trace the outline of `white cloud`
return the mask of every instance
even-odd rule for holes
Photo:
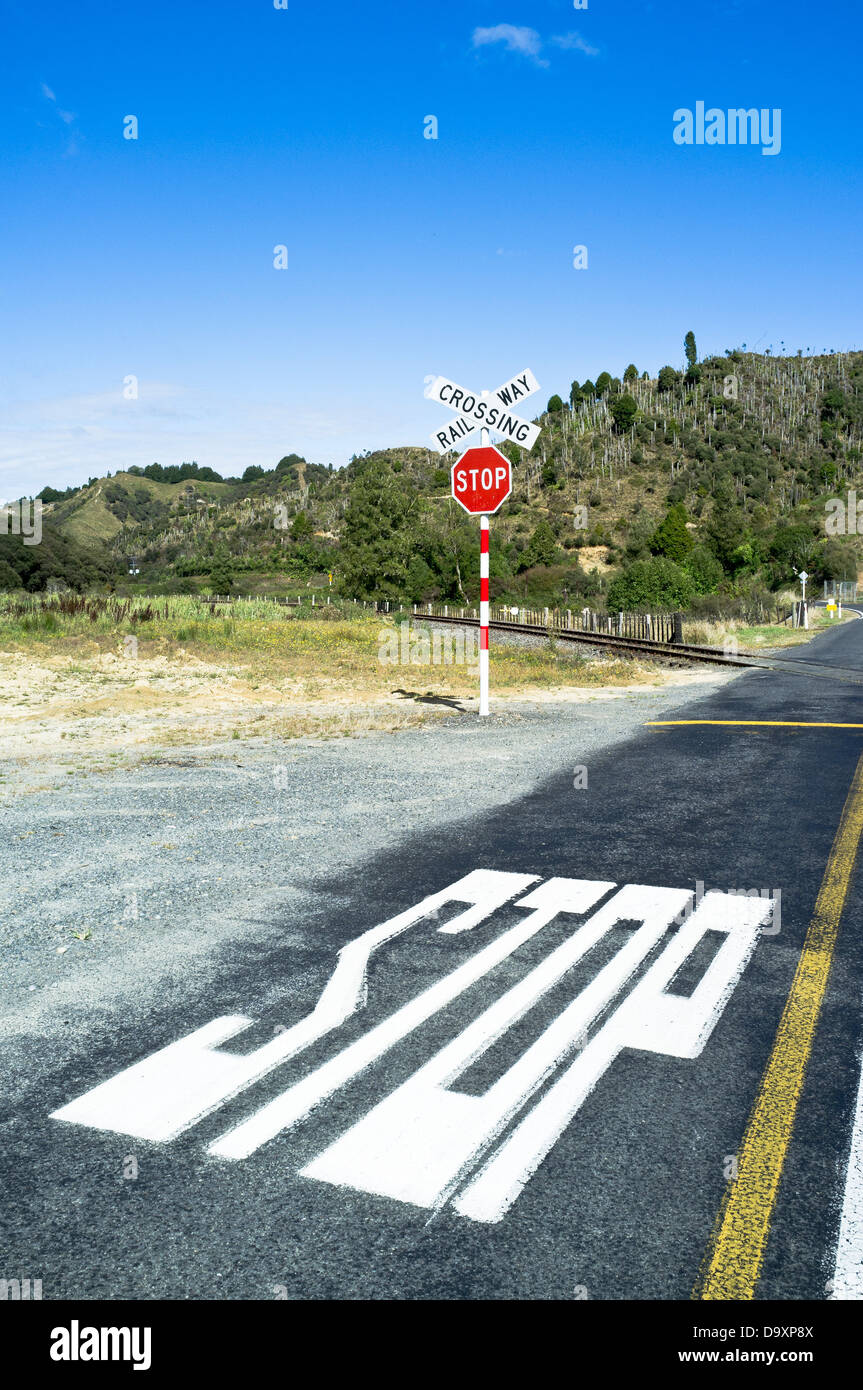
[[[316,462],[344,463],[363,448],[391,447],[394,439],[422,443],[429,429],[407,415],[382,420],[379,408],[347,393],[335,409],[328,393],[319,401],[248,399],[141,378],[138,400],[125,400],[119,388],[102,392],[9,402],[0,422],[0,492],[11,497],[34,494],[46,485],[61,488],[136,465],[171,464],[194,460],[227,476],[240,474],[252,462],[271,469],[285,453],[296,451]]]
[[[575,50],[583,52],[586,56],[597,56],[600,50],[588,44],[578,33],[571,32],[566,34],[552,37],[551,43],[564,50]]]
[[[549,67],[549,62],[542,55],[545,42],[537,31],[527,26],[516,26],[507,23],[485,28],[479,27],[474,29],[472,37],[473,47],[478,48],[495,44],[503,44],[508,51],[520,54],[541,67]],[[600,51],[589,44],[577,33],[572,32],[552,37],[548,42],[561,50],[581,52],[587,56],[596,56]]]
[[[487,28],[477,27],[473,33],[473,46],[476,48],[492,44],[503,43],[509,51],[518,53],[531,59],[541,66],[548,66],[547,62],[540,57],[542,42],[540,35],[532,28],[507,24],[501,24]]]
[[[76,114],[58,107],[56,93],[42,81],[40,84],[43,97],[53,105],[59,118],[65,125],[70,126],[76,121]],[[75,132],[70,132],[70,138],[66,147],[66,156],[78,154],[78,148]]]

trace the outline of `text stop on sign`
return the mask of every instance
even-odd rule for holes
[[[512,470],[510,461],[493,445],[468,449],[451,468],[452,496],[470,515],[490,514],[496,512],[512,491]]]

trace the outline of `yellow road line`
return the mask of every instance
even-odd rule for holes
[[[683,720],[646,721],[646,726],[653,727],[704,725],[737,727],[742,726],[804,728],[844,728],[863,729],[863,723],[818,722],[808,721],[733,720],[692,719],[694,720]]]
[[[860,758],[847,796],[786,1004],[739,1152],[737,1179],[728,1184],[692,1297],[704,1300],[748,1300],[754,1297],[770,1227],[770,1223],[819,1014],[827,986],[841,918],[863,831],[863,757]]]

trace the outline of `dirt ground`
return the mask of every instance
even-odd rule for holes
[[[0,651],[0,723],[3,729],[0,782],[44,786],[73,771],[105,769],[157,754],[159,750],[220,743],[230,739],[351,736],[372,730],[398,731],[459,709],[474,712],[478,703],[462,673],[454,674],[451,690],[438,672],[419,668],[392,670],[392,690],[368,688],[351,681],[301,678],[273,669],[263,677],[258,666],[204,660],[181,648],[171,653],[133,656],[113,652],[67,653]],[[565,670],[556,689],[525,686],[494,693],[497,706],[616,699],[638,690],[696,684],[716,677],[709,668],[672,669],[632,667],[632,680],[618,672],[615,684],[566,685]]]

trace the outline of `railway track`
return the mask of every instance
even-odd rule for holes
[[[719,649],[689,644],[677,644],[565,629],[553,626],[551,630],[556,640],[609,649],[632,655],[639,655],[670,662],[690,661],[741,668],[758,668],[827,678],[847,683],[863,685],[863,668],[829,666],[804,657],[729,655]],[[544,626],[505,621],[490,621],[490,628],[500,632],[515,632],[523,635],[547,637],[549,630]],[[430,616],[416,614],[413,621],[429,624],[442,624],[460,626],[478,626],[478,618]]]
[[[731,655],[715,648],[683,643],[661,642],[649,639],[618,636],[611,634],[569,629],[552,625],[551,630],[556,640],[617,651],[623,654],[639,655],[672,663],[686,661],[733,667],[770,669],[824,677],[855,684],[863,684],[863,670],[858,668],[830,666],[813,661],[811,657]],[[514,621],[490,620],[489,627],[493,631],[547,638],[549,629],[543,625],[521,623]],[[398,610],[418,624],[477,627],[480,619],[471,617],[415,614]],[[299,600],[280,598],[271,601],[284,606],[300,607]],[[217,597],[211,601],[220,604],[229,604],[237,600],[233,597]]]
[[[767,661],[756,658],[729,655],[717,649],[689,644],[677,644],[569,629],[553,626],[549,629],[543,626],[509,621],[492,621],[488,624],[491,630],[531,636],[547,637],[550,630],[556,640],[581,644],[672,661],[687,660],[716,664],[736,666],[767,665]],[[447,616],[428,616],[417,614],[412,619],[419,623],[477,627],[478,618]]]

